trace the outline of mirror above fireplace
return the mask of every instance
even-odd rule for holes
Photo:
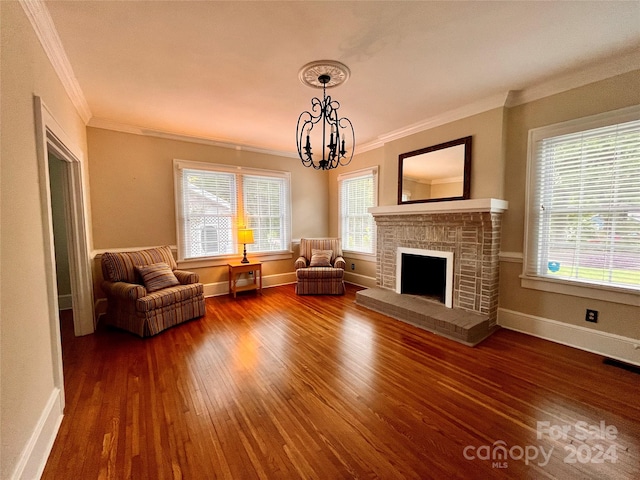
[[[470,198],[472,137],[470,136],[439,144],[399,155],[398,196],[398,204],[404,204],[450,200],[464,200]]]

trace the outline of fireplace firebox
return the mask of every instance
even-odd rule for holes
[[[397,254],[396,293],[418,295],[443,304],[452,309],[453,281],[453,252],[448,252],[398,247]]]

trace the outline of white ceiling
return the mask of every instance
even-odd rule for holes
[[[295,129],[299,113],[310,108],[310,98],[322,92],[300,84],[297,71],[309,61],[326,59],[342,61],[352,70],[349,82],[329,91],[341,104],[340,114],[352,120],[359,146],[373,145],[385,136],[471,104],[504,102],[509,91],[526,91],[551,80],[623,57],[627,63],[616,67],[624,71],[640,68],[635,53],[640,52],[640,1],[569,2],[431,2],[411,1],[367,2],[334,2],[98,1],[45,1],[92,116],[90,125],[118,124],[282,152],[295,152]]]

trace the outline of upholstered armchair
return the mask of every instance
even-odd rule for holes
[[[168,328],[191,319],[203,316],[205,312],[205,303],[202,286],[196,273],[179,270],[169,246],[128,252],[107,252],[102,255],[101,263],[104,281],[102,287],[107,297],[108,303],[105,320],[107,324],[123,329],[143,337],[155,335]]]
[[[339,295],[344,294],[344,270],[346,265],[341,251],[341,238],[302,238],[300,244],[300,257],[295,261],[296,277],[297,281],[295,289],[297,295],[316,294],[326,294]]]

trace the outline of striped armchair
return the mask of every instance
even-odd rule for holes
[[[325,294],[340,295],[344,294],[344,270],[346,265],[341,251],[341,238],[314,238],[306,239],[302,238],[300,244],[300,257],[295,261],[296,277],[296,285],[295,290],[297,295],[316,294]]]
[[[123,329],[143,337],[155,335],[170,327],[194,318],[203,316],[205,312],[205,303],[202,286],[196,273],[179,270],[169,246],[129,252],[107,252],[102,255],[101,265],[104,279],[102,287],[107,296],[108,304],[105,320],[107,324]]]

